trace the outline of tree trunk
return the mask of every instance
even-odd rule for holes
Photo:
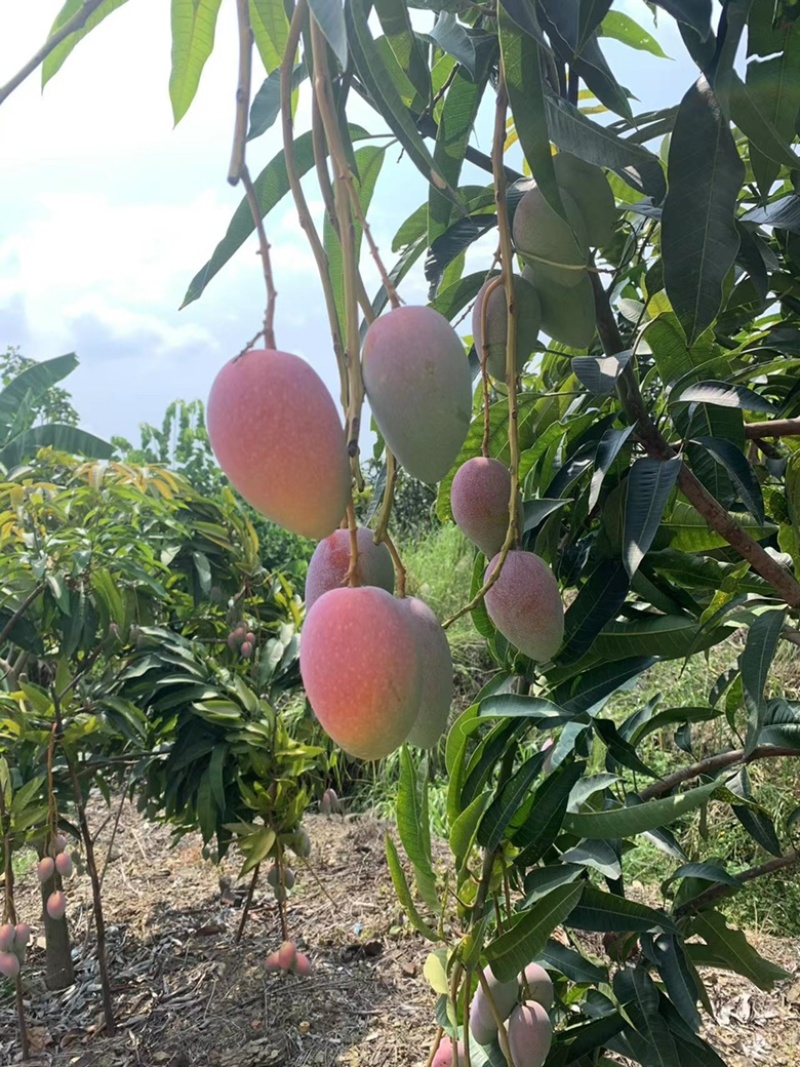
[[[47,913],[46,902],[50,894],[61,887],[59,875],[55,874],[41,886],[44,926],[46,942],[46,974],[45,979],[48,990],[60,990],[74,984],[75,978],[66,915],[58,920],[52,919]]]

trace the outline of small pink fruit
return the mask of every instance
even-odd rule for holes
[[[30,940],[31,930],[30,926],[26,923],[21,923],[16,926],[15,931],[15,943],[24,948]]]
[[[20,962],[17,956],[12,953],[4,952],[0,952],[0,974],[9,979],[14,979],[18,976],[20,969]]]
[[[290,970],[294,965],[297,954],[296,946],[293,941],[285,941],[281,946],[277,954],[281,969],[286,970]]]
[[[281,960],[279,951],[275,951],[269,955],[266,961],[266,971],[275,971],[282,970]]]
[[[228,634],[226,641],[228,646],[232,651],[236,649],[239,643],[236,633],[233,631]]]
[[[310,976],[312,969],[311,962],[307,956],[301,952],[297,952],[292,968],[293,973],[305,977]]]
[[[61,834],[55,834],[52,840],[52,845],[55,852],[57,854],[63,853],[67,846],[67,840],[65,836]]]
[[[6,952],[10,950],[14,944],[15,940],[15,927],[10,923],[5,923],[0,928],[0,952]]]
[[[55,868],[61,876],[67,878],[71,876],[73,872],[73,863],[70,854],[66,852],[63,852],[58,854],[55,860]]]
[[[444,1036],[440,1043],[431,1065],[431,1067],[454,1067],[456,1060],[455,1061],[454,1047],[450,1037]],[[456,1046],[459,1065],[465,1063],[465,1054],[463,1042],[459,1041]]]
[[[252,644],[248,640],[242,643],[240,651],[243,658],[249,659],[252,654],[253,648]]]
[[[248,631],[245,635],[245,640],[252,645],[256,644],[255,643],[255,635],[252,631]]]
[[[53,876],[55,869],[55,864],[54,859],[48,856],[41,859],[37,866],[37,872],[38,878],[41,883],[45,883]]]
[[[64,916],[66,909],[66,897],[62,890],[55,890],[48,898],[46,904],[46,910],[51,919],[56,920],[60,920]]]
[[[233,633],[237,641],[241,642],[245,637],[246,630],[245,626],[240,624],[235,629]]]
[[[528,964],[520,978],[527,988],[525,1001],[537,1001],[547,1012],[552,1008],[554,1000],[554,992],[552,980],[545,969],[539,964],[533,962]]]

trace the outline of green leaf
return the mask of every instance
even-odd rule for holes
[[[547,944],[551,933],[566,920],[581,897],[584,890],[584,884],[566,884],[555,889],[541,900],[508,930],[486,946],[485,954],[494,975],[501,981],[512,981],[535,958],[543,951]]]
[[[709,372],[713,374],[725,374],[728,368],[718,346],[713,343],[709,332],[692,345],[687,344],[677,319],[672,313],[665,313],[660,315],[645,327],[644,336],[651,348],[659,373],[665,384],[671,385],[688,376],[693,379],[707,376]]]
[[[702,403],[725,407],[759,412],[771,415],[778,414],[775,405],[747,387],[729,384],[721,381],[703,381],[681,390],[677,396],[670,398],[670,403]]]
[[[692,440],[705,449],[722,465],[736,487],[740,498],[747,509],[760,524],[765,522],[764,504],[761,486],[752,467],[739,448],[725,439],[700,436]]]
[[[622,878],[622,867],[619,854],[608,841],[582,841],[577,845],[568,849],[560,855],[562,863],[576,864],[597,870],[604,878],[615,880]]]
[[[513,837],[514,845],[523,850],[516,863],[523,868],[536,863],[552,844],[560,832],[567,809],[570,793],[586,767],[584,763],[565,762],[546,778],[536,791],[532,809],[535,815],[524,823]]]
[[[250,21],[256,45],[267,73],[267,75],[280,68],[288,39],[289,23],[282,0],[249,0]]]
[[[599,31],[601,36],[612,38],[635,49],[646,51],[660,58],[669,58],[663,50],[657,40],[631,17],[619,11],[610,11],[603,19]]]
[[[666,192],[666,183],[661,164],[657,157],[642,147],[620,137],[607,127],[594,122],[585,116],[575,107],[546,89],[545,95],[548,127],[552,138],[561,150],[575,154],[590,163],[609,168],[622,175],[628,183],[638,180],[644,193],[652,198],[655,203],[661,203]]]
[[[51,387],[69,375],[78,365],[77,355],[70,353],[34,364],[21,372],[0,391],[0,425],[12,424],[22,405],[34,403],[44,396]]]
[[[567,814],[564,820],[565,829],[582,837],[593,839],[629,837],[669,825],[703,805],[720,785],[714,781],[679,794],[626,807],[597,812]]]
[[[646,931],[659,928],[670,931],[675,930],[674,923],[666,914],[634,901],[601,890],[586,883],[581,901],[570,916],[567,925],[574,928],[597,932],[618,932],[622,933]]]
[[[633,576],[650,547],[660,524],[665,507],[678,479],[682,463],[681,456],[675,456],[667,460],[659,460],[649,457],[643,457],[635,461],[630,470],[625,508],[625,523],[623,559],[628,576]]]
[[[225,236],[218,244],[211,257],[191,281],[181,307],[185,307],[200,296],[209,282],[253,233],[254,225],[251,210],[245,197],[239,204],[229,225]],[[281,149],[259,174],[254,183],[256,195],[263,218],[279,203],[289,190],[284,153]],[[294,159],[298,177],[303,177],[314,165],[314,158],[311,132],[306,132],[294,141]],[[350,126],[350,136],[353,141],[367,139],[370,135],[360,127]]]
[[[408,746],[403,746],[400,755],[400,770],[397,801],[397,830],[404,848],[414,870],[416,885],[421,897],[434,913],[440,907],[432,865],[430,826],[427,804],[427,772],[423,770],[423,777],[419,776]]]
[[[479,718],[504,717],[527,717],[543,720],[542,725],[547,727],[559,725],[565,721],[569,721],[574,716],[565,716],[561,708],[546,699],[511,693],[501,693],[489,696],[480,702],[478,712]]]
[[[480,794],[452,821],[449,839],[450,848],[454,855],[456,871],[460,873],[469,857],[472,848],[475,842],[481,819],[493,796],[490,789]]]
[[[707,520],[702,516],[689,503],[679,500],[675,504],[670,515],[662,522],[662,530],[670,535],[670,549],[685,552],[699,553],[726,546],[728,542],[709,527]],[[737,522],[757,541],[766,539],[777,532],[778,527],[771,523],[760,524],[747,514],[737,515]]]
[[[506,12],[505,5],[499,8],[499,37],[508,94],[516,132],[532,174],[548,202],[559,215],[566,218],[553,165],[545,97],[541,48],[529,34],[520,31]],[[530,17],[536,20],[533,10]]]
[[[759,615],[749,628],[744,649],[739,659],[746,703],[748,710],[748,727],[744,754],[749,755],[757,746],[766,711],[765,689],[786,616],[786,610],[771,610]]]
[[[465,154],[487,82],[488,73],[477,82],[458,69],[444,99],[444,104],[439,119],[433,158],[436,167],[452,188],[457,186]],[[428,229],[428,242],[430,246],[449,229],[454,213],[453,199],[442,194],[432,183],[429,190]]]
[[[645,1067],[680,1067],[674,1040],[665,1020],[658,1010],[659,998],[657,987],[647,972],[641,965],[618,971],[614,978],[613,987],[615,993],[624,1006],[628,1017],[634,1025],[635,1032],[628,1031],[628,1039],[640,1063]]]
[[[711,34],[711,13],[712,7],[711,0],[654,0],[655,4],[662,8],[675,18],[679,23],[684,23],[693,29],[704,42]]]
[[[635,746],[648,735],[671,725],[686,722],[690,723],[711,721],[722,714],[721,709],[710,707],[680,707],[667,709],[654,715],[651,719],[637,726],[630,738],[630,742]]]
[[[249,117],[248,142],[262,135],[273,126],[280,112],[280,70],[274,70],[264,81],[254,97],[251,105]],[[307,70],[304,61],[295,67],[292,73],[291,81],[293,92],[307,76]]]
[[[276,835],[272,827],[262,827],[254,834],[248,837],[240,839],[239,846],[245,854],[245,860],[240,873],[240,877],[257,867],[268,856],[276,840]]]
[[[348,65],[348,56],[347,33],[342,0],[309,0],[309,7],[312,14],[329,44],[342,70],[346,70]]]
[[[694,917],[691,928],[692,933],[699,935],[713,952],[728,964],[731,969],[747,978],[762,990],[771,991],[775,982],[791,977],[790,973],[766,960],[748,943],[744,933],[740,930],[728,927],[724,916],[716,911],[706,911]]]
[[[422,40],[428,41],[443,52],[453,57],[469,76],[473,78],[476,71],[476,48],[473,39],[452,13],[441,9],[437,14],[436,20],[433,27],[426,33],[419,35]]]
[[[575,712],[589,710],[602,703],[612,694],[657,662],[654,657],[632,657],[609,664],[602,664],[589,670],[581,672],[576,678],[565,681],[558,685],[551,694],[557,704],[567,711]]]
[[[406,913],[409,920],[416,930],[430,941],[439,941],[438,936],[422,918],[413,901],[409,887],[404,874],[396,847],[387,832],[385,840],[387,859],[392,880],[397,896]]]
[[[794,31],[789,37],[781,53],[770,58],[748,62],[746,77],[746,89],[763,126],[764,120],[774,129],[776,137],[784,146],[795,137],[794,123],[800,107],[800,33]],[[759,129],[754,126],[750,152],[750,159],[762,197],[766,198],[784,160],[771,158],[759,144]]]
[[[500,793],[494,800],[481,821],[478,831],[478,841],[486,850],[493,851],[499,845],[512,819],[516,815],[529,793],[532,783],[541,772],[547,753],[539,751],[525,761],[508,780]]]
[[[630,581],[621,561],[602,560],[593,570],[566,612],[564,643],[557,662],[569,662],[579,659],[590,650],[595,640],[606,625],[617,616],[630,588]]]
[[[633,425],[622,429],[610,428],[604,431],[602,436],[598,442],[594,465],[595,468],[591,483],[587,507],[590,512],[593,510],[599,498],[601,488],[605,477],[634,429]]]
[[[72,33],[55,48],[45,59],[42,65],[42,88],[56,74],[75,47],[89,32],[115,10],[123,5],[127,0],[104,0],[87,18],[82,28]],[[50,37],[66,23],[82,8],[85,0],[67,0],[55,20],[48,36]]]
[[[668,162],[669,190],[663,208],[661,240],[665,283],[668,295],[690,345],[714,320],[721,306],[724,280],[735,260],[739,245],[739,236],[735,226],[735,208],[745,171],[728,124],[708,83],[701,77],[683,98],[672,135]]]
[[[606,968],[601,967],[582,956],[577,950],[570,948],[555,940],[550,940],[539,955],[539,960],[543,965],[564,975],[571,981],[584,984],[599,984],[608,982],[608,973]]]
[[[597,396],[610,396],[615,392],[618,378],[632,358],[632,350],[626,350],[615,355],[609,356],[580,356],[571,358],[571,366],[576,376],[583,385],[593,394]]]
[[[9,469],[29,459],[34,458],[39,449],[49,447],[58,451],[94,459],[110,459],[113,453],[113,446],[95,435],[71,425],[52,423],[31,427],[17,435],[0,449],[0,464]]]
[[[347,0],[345,7],[347,35],[356,69],[381,116],[398,139],[412,161],[420,171],[427,182],[431,182],[442,192],[449,196],[456,204],[460,204],[459,198],[438,170],[418,130],[413,117],[402,101],[396,87],[396,82],[388,65],[389,57],[378,49],[368,27],[367,0]],[[397,72],[403,73],[392,56]]]
[[[221,0],[171,0],[172,63],[169,84],[169,89],[174,121],[176,126],[188,110],[196,94],[203,68],[214,47],[215,28]]]
[[[647,955],[659,970],[668,996],[687,1025],[695,1032],[700,1029],[700,1018],[697,1008],[699,993],[694,968],[688,963],[681,941],[674,935],[661,934],[656,936],[645,935],[642,942]]]
[[[408,8],[404,0],[376,0],[374,6],[389,45],[400,67],[405,73],[420,99],[427,103],[431,98],[432,93],[431,78],[424,51],[412,28]],[[398,251],[395,246],[392,251]]]

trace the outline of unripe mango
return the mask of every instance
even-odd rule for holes
[[[526,1067],[543,1067],[549,1053],[552,1042],[552,1025],[545,1009],[537,1001],[527,1001],[514,1009],[508,1019],[507,1028],[508,1043],[514,1063]]]
[[[485,348],[488,374],[497,379],[506,380],[507,308],[504,286],[497,277],[488,280],[479,291],[473,308],[472,329],[476,351],[481,359]],[[542,315],[539,299],[534,287],[519,276],[515,276],[513,285],[516,319],[516,372],[520,373],[536,346]],[[484,319],[486,328],[485,336],[483,331]]]
[[[0,928],[0,952],[5,952],[11,949],[15,942],[16,933],[14,925],[10,923],[4,923]]]
[[[455,1067],[456,1061],[456,1057],[452,1040],[449,1036],[445,1035],[441,1040],[437,1050],[431,1063],[431,1067]],[[459,1067],[463,1067],[466,1063],[464,1046],[462,1041],[457,1042],[457,1054]]]
[[[49,895],[46,904],[46,910],[51,919],[56,920],[60,920],[64,916],[66,909],[66,897],[62,890],[56,890]]]
[[[300,828],[293,837],[291,845],[292,850],[299,858],[308,858],[311,851],[311,842],[308,834],[305,829]]]
[[[470,1031],[478,1044],[489,1045],[496,1037],[498,1028],[495,1017],[482,985],[477,986],[470,1008]],[[483,972],[488,985],[492,1000],[501,1021],[507,1019],[518,1000],[519,985],[516,980],[502,982],[495,977],[490,967],[486,967]]]
[[[305,586],[305,599],[307,612],[322,594],[345,585],[350,563],[350,530],[339,529],[318,544],[309,563]],[[395,577],[391,556],[385,544],[374,544],[372,532],[361,526],[356,532],[358,552],[356,576],[358,586],[377,586],[393,594]]]
[[[46,856],[39,861],[37,867],[37,875],[40,882],[45,883],[53,876],[55,868],[55,862],[53,858]]]
[[[8,952],[0,952],[0,975],[12,980],[18,976],[20,969],[20,962],[18,958],[15,954]]]
[[[560,152],[553,159],[556,178],[561,192],[566,192],[574,199],[584,220],[589,244],[594,247],[607,245],[612,241],[617,220],[617,211],[613,193],[602,169],[570,153]]]
[[[424,602],[413,596],[399,602],[407,612],[417,636],[421,673],[421,688],[419,710],[406,740],[409,744],[422,748],[429,748],[436,744],[446,727],[454,692],[452,659],[446,635],[435,614]]]
[[[57,855],[55,859],[55,868],[61,876],[67,878],[71,876],[73,872],[73,864],[71,856],[67,852],[62,852]]]
[[[341,812],[341,804],[335,789],[329,788],[324,792],[320,802],[320,812],[324,815],[329,815]]]
[[[552,339],[572,348],[585,348],[589,346],[595,333],[595,300],[591,281],[587,272],[579,277],[570,289],[543,276],[536,276],[527,265],[522,272],[523,277],[535,286],[542,310],[541,331]]]
[[[67,846],[67,840],[65,836],[59,833],[52,838],[52,846],[56,854],[63,852]]]
[[[538,185],[534,186],[523,195],[516,208],[513,223],[513,238],[518,253],[531,268],[536,278],[542,277],[568,288],[578,285],[585,273],[580,269],[587,266],[589,253],[588,237],[585,224],[577,203],[567,192],[561,190],[561,198],[569,224],[549,205]]]
[[[545,969],[537,963],[531,962],[520,977],[523,984],[523,989],[527,990],[524,999],[528,1001],[537,1001],[547,1012],[552,1008],[554,997],[553,983]]]
[[[432,308],[403,306],[380,316],[367,329],[362,352],[363,381],[374,418],[388,446],[411,476],[427,483],[438,482],[452,466],[464,442],[471,419],[472,391],[469,365],[461,340],[446,319]]]
[[[475,456],[460,466],[456,473],[451,486],[451,507],[456,523],[469,539],[489,558],[495,555],[503,545],[509,522],[509,504],[511,496],[511,478],[508,469],[496,459]]]
[[[300,670],[310,704],[322,727],[335,743],[352,756],[364,759],[380,759],[396,749],[408,736],[420,708],[421,674],[416,632],[405,609],[387,591],[374,587],[332,589],[318,599],[307,616],[301,637]]]
[[[210,443],[222,470],[245,499],[269,519],[301,536],[324,538],[338,526],[344,514],[349,496],[350,478],[345,436],[334,401],[319,376],[306,362],[293,354],[271,350],[250,350],[223,366],[212,385],[207,408],[207,426]]]
[[[557,582],[548,565],[534,553],[512,549],[508,554],[499,577],[485,595],[485,605],[490,618],[499,631],[513,646],[536,662],[547,662],[554,656],[562,643],[564,631],[564,611]],[[493,573],[499,558],[499,552],[487,567],[486,579]]]

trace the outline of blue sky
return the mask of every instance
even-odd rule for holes
[[[35,74],[0,107],[0,174],[4,207],[0,223],[0,350],[11,344],[37,360],[75,350],[81,364],[67,382],[86,428],[104,436],[119,434],[137,442],[140,421],[159,422],[170,400],[205,398],[216,371],[258,330],[263,312],[263,281],[253,242],[244,247],[210,285],[201,299],[178,312],[188,282],[214,249],[242,195],[226,183],[232,129],[236,68],[235,5],[225,1],[220,12],[215,50],[205,69],[198,95],[186,118],[174,129],[167,90],[170,62],[169,5],[163,0],[131,0],[88,36],[42,93]],[[311,255],[288,197],[268,221],[278,296],[276,328],[278,345],[307,357],[338,396],[324,308]],[[671,20],[662,16],[657,34],[672,62],[606,42],[605,50],[621,82],[639,97],[641,110],[676,102],[696,77]],[[63,0],[0,6],[0,82],[5,82],[43,42]],[[426,195],[417,172],[389,151],[373,205],[373,232],[389,260],[391,235]],[[256,174],[281,146],[275,128],[247,148],[251,173]],[[400,293],[408,303],[426,298],[421,262]],[[630,0],[622,7],[653,31],[650,14],[641,0]],[[365,254],[364,273],[370,291],[376,287],[376,275]],[[319,199],[311,184],[306,190],[319,219]],[[487,180],[465,168],[464,181]],[[378,126],[366,110],[360,118],[375,130]]]

